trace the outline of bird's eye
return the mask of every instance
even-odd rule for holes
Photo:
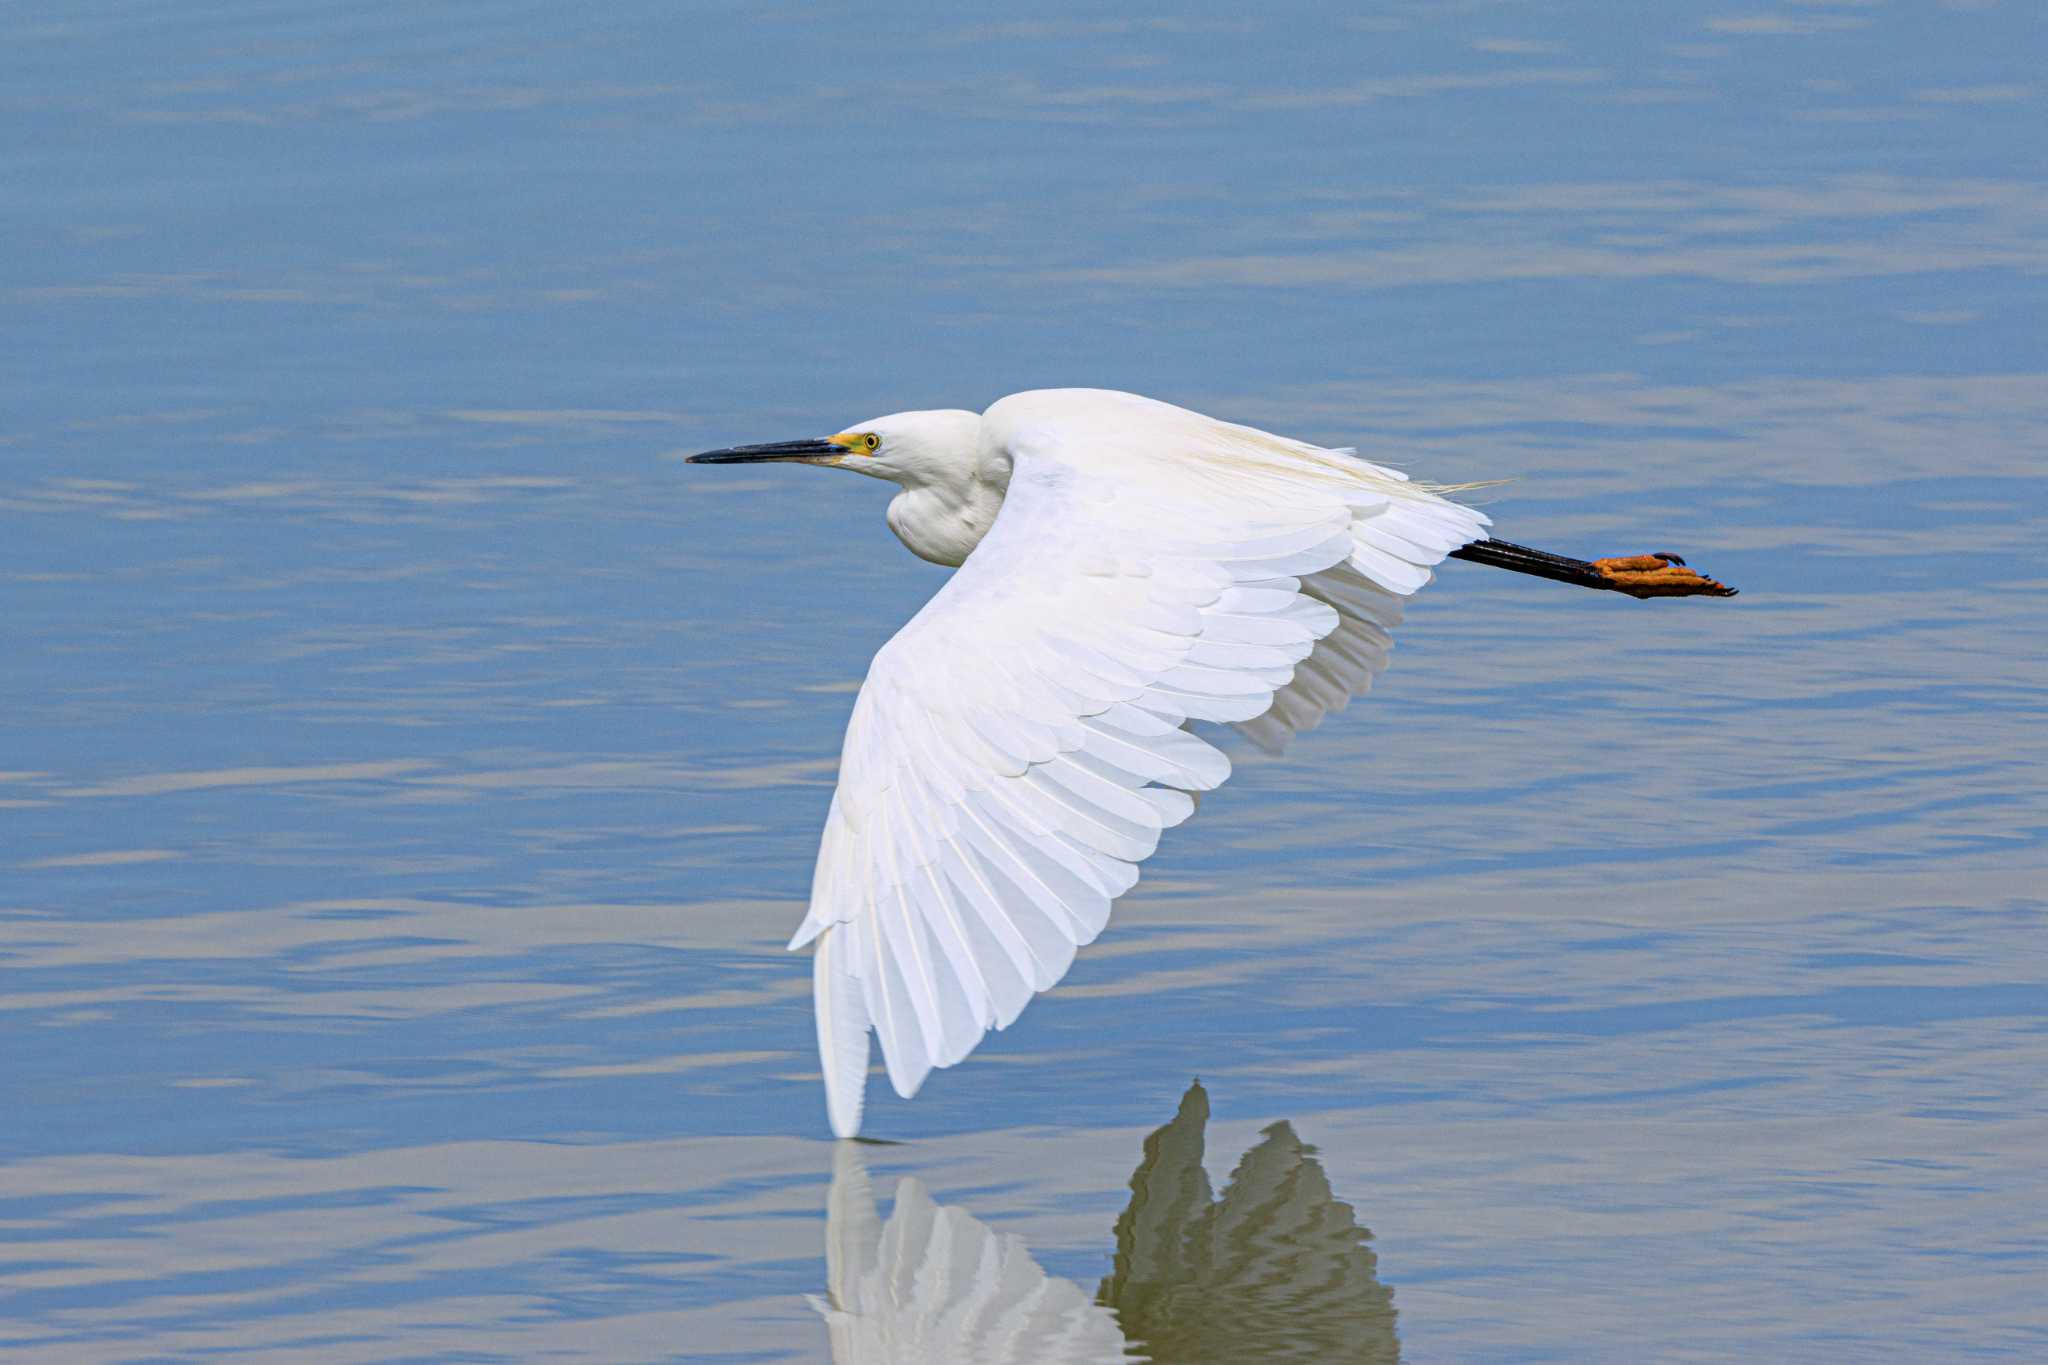
[[[881,443],[881,439],[878,434],[871,432],[863,436],[861,444],[863,449],[870,454],[876,451]]]

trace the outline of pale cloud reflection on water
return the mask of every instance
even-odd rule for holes
[[[1371,1279],[1400,1311],[1377,1347],[1415,1360],[1989,1358],[2048,1354],[2043,1151],[2044,531],[2048,405],[2038,36],[2018,4],[1646,10],[1625,27],[1585,4],[1539,13],[1390,2],[1355,16],[1051,12],[998,25],[631,4],[600,29],[572,13],[486,3],[462,11],[209,4],[155,17],[50,8],[0,19],[0,103],[20,125],[0,286],[23,367],[0,380],[0,1047],[10,1108],[0,1123],[0,1343],[23,1359],[580,1360],[827,1359],[835,1181],[865,1163],[874,1230],[947,1227],[1094,1322],[1136,1165],[1196,1075],[1208,1086],[1207,1166],[1289,1142],[1373,1237]],[[1076,380],[1126,386],[1373,454],[1435,479],[1510,481],[1479,494],[1507,537],[1571,550],[1676,549],[1745,590],[1728,604],[1595,601],[1453,564],[1415,604],[1382,683],[1278,761],[1246,755],[1055,994],[908,1105],[881,1092],[860,1161],[823,1143],[805,961],[781,950],[800,912],[850,694],[873,650],[943,579],[887,536],[876,488],[803,470],[709,478],[677,453]]]

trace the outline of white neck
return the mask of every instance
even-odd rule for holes
[[[979,470],[972,479],[906,486],[890,502],[886,518],[892,531],[912,553],[925,560],[950,567],[960,566],[990,527],[1002,503],[1009,473],[1006,462],[1000,472],[1000,480],[984,477]]]

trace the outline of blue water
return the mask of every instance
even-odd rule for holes
[[[1096,1341],[1134,1172],[1199,1075],[1219,1210],[1240,1153],[1316,1150],[1285,1168],[1348,1283],[1384,1287],[1393,1317],[1327,1324],[1300,1285],[1220,1283],[1151,1246],[1127,1253],[1268,1325],[1274,1357],[1490,1361],[2037,1359],[2047,1355],[2048,941],[2043,532],[2048,529],[2048,144],[2041,137],[2048,24],[2020,2],[1686,6],[1039,9],[1011,19],[698,5],[23,4],[0,15],[0,644],[0,1350],[25,1360],[527,1361],[910,1359],[936,1351],[832,1268],[939,1228],[1005,1262]],[[1453,563],[1413,606],[1390,674],[1281,761],[1251,761],[1177,833],[1063,986],[907,1104],[877,1083],[859,1162],[825,1140],[804,958],[780,950],[801,914],[846,712],[869,655],[945,579],[887,534],[881,486],[805,469],[687,469],[676,455],[1064,382],[1124,387],[1371,454],[1438,480],[1511,479],[1480,495],[1506,538],[1584,554],[1671,548],[1744,590],[1735,601],[1628,603]],[[1241,1359],[1246,1342],[1198,1321],[1172,1348]],[[804,1296],[867,1307],[834,1327]],[[1369,1228],[1370,1266],[1330,1247]]]

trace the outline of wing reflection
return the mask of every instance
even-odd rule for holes
[[[835,1365],[920,1365],[1016,1362],[1056,1365],[1147,1360],[1162,1365],[1248,1365],[1252,1362],[1398,1362],[1399,1353],[1391,1291],[1376,1279],[1376,1260],[1351,1207],[1335,1198],[1320,1164],[1285,1121],[1271,1125],[1235,1168],[1219,1200],[1202,1165],[1209,1105],[1198,1082],[1185,1093],[1175,1118],[1147,1138],[1128,1204],[1116,1222],[1114,1266],[1092,1303],[1076,1283],[1046,1274],[1017,1237],[995,1231],[962,1210],[938,1206],[914,1177],[899,1181],[889,1219],[881,1220],[859,1145],[839,1142],[828,1206],[828,1297],[810,1299],[827,1322]]]
[[[1220,1200],[1214,1200],[1202,1161],[1209,1108],[1206,1092],[1197,1082],[1185,1093],[1176,1118],[1146,1139],[1143,1159],[1131,1179],[1132,1198],[1117,1223],[1114,1271],[1099,1287],[1098,1302],[1113,1308],[1134,1347],[1159,1365],[1224,1365],[1231,1362],[1365,1362],[1390,1365],[1400,1357],[1391,1290],[1378,1282],[1369,1231],[1358,1224],[1352,1207],[1335,1198],[1321,1165],[1285,1120],[1271,1125],[1236,1166]]]
[[[1115,1318],[1070,1280],[1048,1276],[1017,1237],[996,1232],[959,1209],[940,1207],[914,1177],[900,1180],[888,1222],[881,1221],[858,1144],[838,1142],[828,1209],[827,1244],[829,1299],[810,1300],[827,1321],[835,1365],[957,1365],[962,1362],[1025,1365],[1107,1365],[1131,1360]]]

